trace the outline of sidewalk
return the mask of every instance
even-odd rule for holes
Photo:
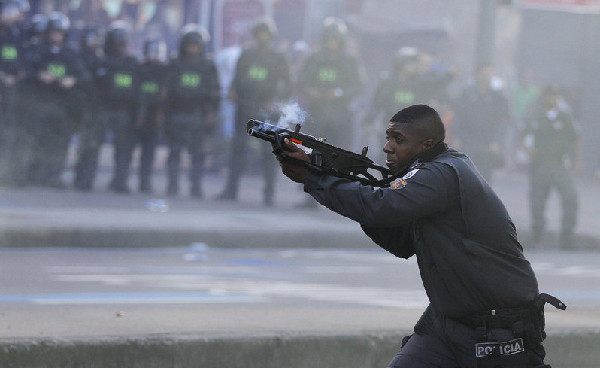
[[[225,183],[225,175],[220,172],[206,173],[204,180],[205,199],[199,200],[188,197],[187,178],[182,175],[182,191],[180,196],[173,198],[165,196],[166,179],[160,163],[164,162],[166,154],[164,150],[159,151],[155,179],[155,194],[149,195],[134,192],[128,196],[107,191],[110,174],[110,149],[104,148],[98,180],[93,192],[82,192],[29,187],[21,189],[0,188],[0,246],[7,246],[148,247],[181,246],[194,242],[203,242],[215,247],[356,247],[373,246],[357,224],[322,207],[315,210],[298,209],[294,206],[303,202],[306,196],[299,185],[291,182],[278,173],[274,207],[265,207],[262,203],[262,180],[259,174],[243,176],[238,202],[222,202],[215,199]],[[532,247],[527,193],[528,187],[526,172],[496,172],[492,186],[504,202],[515,224],[524,247]],[[600,210],[600,183],[591,179],[577,178],[580,197],[580,206],[576,248],[600,248],[600,220],[596,215]],[[556,234],[559,228],[561,211],[558,197],[553,193],[547,206],[548,234],[540,247],[556,249]],[[67,183],[71,183],[72,171],[67,171],[64,176]],[[136,176],[132,175],[129,186],[136,189]]]

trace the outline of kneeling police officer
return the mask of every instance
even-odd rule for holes
[[[393,115],[386,131],[386,143],[383,148],[387,165],[398,178],[388,187],[376,188],[345,179],[319,174],[292,160],[281,159],[282,172],[294,181],[304,184],[304,190],[324,206],[359,223],[366,234],[377,244],[397,257],[406,258],[416,256],[424,286],[430,303],[414,329],[414,334],[406,338],[400,352],[393,358],[388,367],[470,367],[550,367],[544,364],[544,303],[550,303],[561,310],[566,308],[562,302],[547,294],[540,294],[536,277],[529,261],[525,258],[513,224],[505,207],[466,155],[450,148],[444,143],[445,130],[439,114],[428,105],[412,105]],[[289,157],[306,161],[310,157],[288,141]]]

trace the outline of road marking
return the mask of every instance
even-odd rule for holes
[[[87,304],[169,304],[173,303],[190,304],[195,303],[202,304],[225,303],[247,303],[251,302],[255,303],[265,301],[261,297],[244,295],[231,295],[204,293],[83,293],[79,294],[75,293],[69,294],[50,294],[28,295],[16,295],[0,296],[0,303],[26,303],[42,305],[61,305],[72,304],[76,305]]]

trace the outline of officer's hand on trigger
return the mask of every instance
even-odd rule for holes
[[[291,160],[280,160],[280,165],[282,169],[283,174],[289,178],[293,181],[299,183],[304,183],[308,174],[308,168],[297,163]],[[300,148],[286,138],[284,141],[288,150],[285,152],[288,157],[308,162],[310,162],[310,159],[306,153]]]

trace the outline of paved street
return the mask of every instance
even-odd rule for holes
[[[201,331],[205,334],[265,334],[280,331],[334,331],[347,333],[368,330],[409,330],[427,303],[414,260],[400,260],[380,249],[206,249],[201,243],[184,248],[152,249],[0,249],[0,278],[4,281],[0,287],[0,338],[99,336],[112,336]],[[554,294],[569,305],[568,312],[560,312],[548,307],[549,329],[571,328],[600,330],[600,295],[596,286],[600,279],[600,253],[580,252],[535,251],[528,254],[539,277],[541,290]]]

